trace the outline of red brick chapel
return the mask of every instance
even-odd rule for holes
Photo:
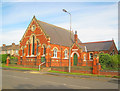
[[[50,24],[47,23],[36,19],[35,15],[32,20],[26,30],[21,40],[20,39],[20,44],[19,55],[18,64],[29,65],[38,65],[44,62],[44,65],[45,63],[46,67],[55,66],[68,66],[69,64],[69,49],[70,51],[71,66],[75,65],[78,66],[86,66],[86,62],[88,63],[92,63],[93,61],[93,57],[94,55],[102,52],[104,53],[108,53],[112,55],[115,54],[117,54],[117,49],[115,45],[114,40],[105,41],[93,42],[83,43],[79,40],[77,35],[77,31],[75,31],[75,35],[72,31],[71,34],[71,39],[70,36],[70,31],[60,27]]]

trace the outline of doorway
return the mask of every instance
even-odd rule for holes
[[[76,53],[75,52],[73,59],[74,61],[74,65],[77,65],[78,61],[78,57]]]

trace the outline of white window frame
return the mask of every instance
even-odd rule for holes
[[[16,50],[16,54],[18,54],[18,50]]]
[[[46,48],[44,44],[43,46],[43,53],[44,57],[46,53]]]
[[[92,56],[93,54],[93,52],[92,52],[89,53],[89,60],[92,61],[93,61],[93,57],[92,58],[91,60],[91,55],[90,54],[92,53]]]
[[[86,54],[84,54],[83,59],[83,61],[86,61]]]
[[[10,50],[8,50],[8,54],[10,54]]]
[[[57,58],[57,48],[54,48],[53,53],[53,58]]]
[[[68,51],[66,49],[64,52],[64,57],[65,59],[68,58]]]

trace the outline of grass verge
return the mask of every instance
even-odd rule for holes
[[[87,76],[100,77],[111,77],[120,78],[120,76],[116,76],[106,75],[100,75],[90,74],[78,73],[71,73],[59,71],[50,70],[52,71],[48,71],[50,72],[57,73],[65,74],[76,75],[83,75]]]
[[[16,69],[27,70],[31,70],[38,71],[38,69],[34,68],[29,68],[19,67],[7,66],[4,64],[2,64],[2,67],[5,68],[11,68]]]

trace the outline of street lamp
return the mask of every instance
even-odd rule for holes
[[[69,49],[69,72],[71,72],[71,60],[70,56],[71,52],[70,49],[71,51],[71,46]],[[63,9],[64,12],[69,14],[70,16],[70,41],[71,39],[71,12],[70,14],[67,10]]]

